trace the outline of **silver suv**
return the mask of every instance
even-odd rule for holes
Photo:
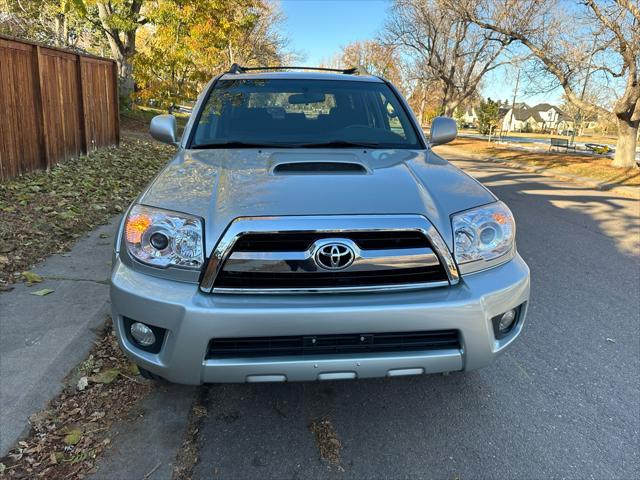
[[[175,156],[126,212],[116,241],[111,282],[113,318],[121,347],[146,376],[187,384],[210,382],[273,382],[403,376],[475,369],[490,364],[522,331],[529,295],[529,269],[516,251],[514,219],[509,209],[481,184],[435,154],[430,147],[453,140],[458,132],[451,118],[435,118],[428,142],[408,105],[395,88],[384,79],[354,72],[276,71],[236,67],[211,81],[199,98],[182,137],[178,141],[175,117],[164,115],[152,119],[151,136],[179,147]]]

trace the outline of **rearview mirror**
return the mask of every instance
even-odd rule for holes
[[[293,94],[288,97],[288,104],[300,104],[323,103],[325,100],[325,94],[316,92],[296,94]]]
[[[456,123],[452,118],[446,117],[437,117],[432,120],[430,135],[430,145],[434,146],[448,143],[455,139],[457,135],[457,127]]]
[[[152,118],[150,125],[150,133],[153,138],[159,141],[177,146],[177,124],[175,116],[171,115],[159,115]]]

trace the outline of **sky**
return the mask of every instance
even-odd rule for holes
[[[364,40],[372,38],[381,30],[384,24],[387,9],[390,5],[390,1],[386,0],[280,0],[281,7],[287,18],[284,30],[291,42],[290,47],[297,53],[303,56],[305,65],[316,66],[325,60],[340,52],[341,47],[358,40]]]
[[[280,0],[280,6],[286,17],[286,22],[283,29],[290,41],[290,48],[303,57],[301,64],[317,67],[323,60],[328,60],[340,52],[341,48],[355,41],[374,38],[383,28],[388,9],[391,4],[390,0]],[[511,101],[515,84],[515,72],[500,68],[487,76],[482,95],[495,99]],[[544,102],[560,104],[561,94],[559,90],[543,95],[521,95],[528,85],[521,83],[520,87],[521,93],[517,101],[524,101],[530,104]]]

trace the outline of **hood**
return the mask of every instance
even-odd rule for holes
[[[181,150],[155,179],[138,201],[143,204],[196,215],[205,219],[206,251],[208,255],[226,228],[235,218],[255,216],[377,214],[422,214],[431,221],[452,248],[450,214],[494,201],[495,197],[477,181],[430,151],[394,150],[315,150],[311,152],[307,149],[214,149],[210,150]]]

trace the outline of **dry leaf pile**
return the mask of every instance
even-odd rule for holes
[[[20,278],[27,282],[36,283],[30,272],[19,273],[55,252],[66,251],[79,236],[108,221],[113,215],[122,212],[171,157],[173,149],[166,145],[137,137],[124,135],[119,148],[105,148],[75,159],[70,159],[58,165],[48,172],[42,171],[30,173],[18,178],[0,182],[0,277],[0,291],[10,289],[10,284]]]
[[[331,465],[336,467],[343,472],[343,468],[340,466],[341,460],[341,452],[342,446],[332,422],[328,418],[318,419],[313,420],[309,427],[314,436],[315,442],[320,454],[320,457]]]

